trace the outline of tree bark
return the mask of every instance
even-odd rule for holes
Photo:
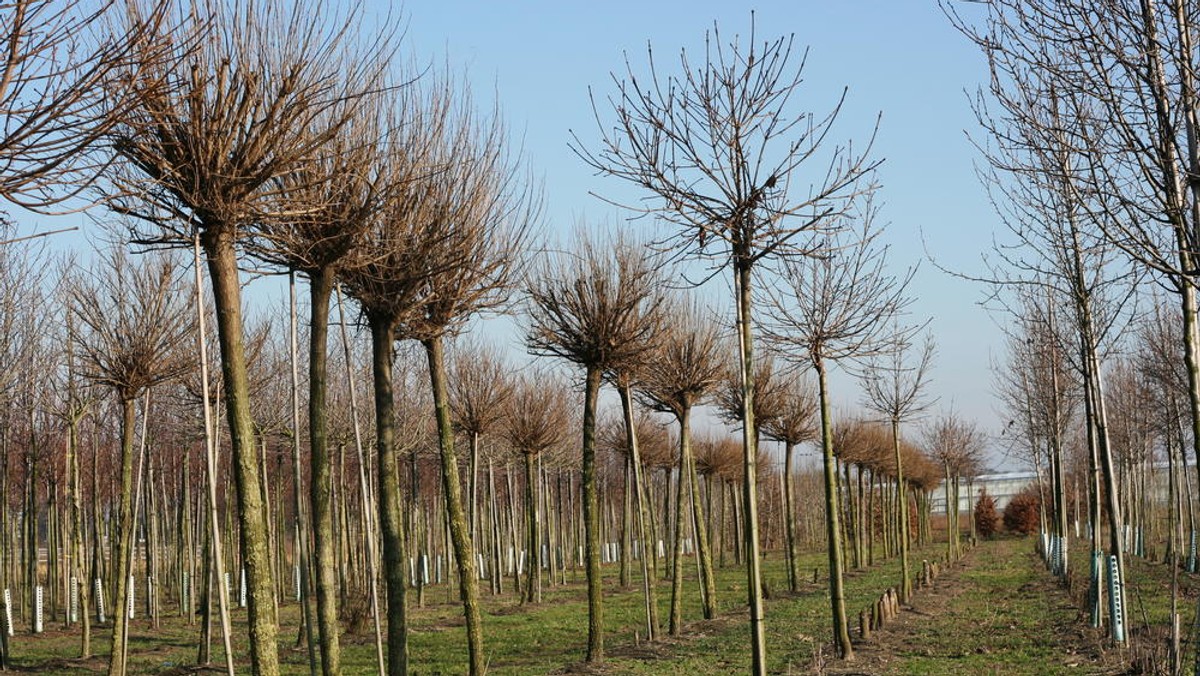
[[[825,486],[826,529],[828,540],[828,558],[830,570],[830,600],[832,613],[833,635],[839,656],[845,659],[853,659],[853,648],[849,637],[845,604],[842,564],[842,544],[840,533],[839,515],[840,511],[836,466],[832,441],[832,428],[825,366],[820,357],[816,356],[813,361],[818,377],[822,432],[822,444]]]
[[[248,585],[248,625],[252,673],[256,676],[276,676],[279,672],[278,647],[276,642],[277,626],[267,538],[266,511],[261,499],[261,482],[254,441],[253,423],[249,407],[249,385],[242,327],[240,282],[232,232],[224,229],[209,229],[204,232],[203,238],[213,290],[230,431],[242,550]]]
[[[793,467],[795,444],[789,440],[785,444],[785,461],[783,482],[785,533],[789,588],[793,592],[799,592],[799,580],[800,576],[795,528],[795,512],[793,490]]]
[[[394,444],[395,418],[393,387],[393,350],[395,323],[393,318],[368,313],[372,339],[372,359],[376,431],[376,449],[379,490],[377,496],[380,528],[383,542],[383,565],[387,604],[387,666],[389,676],[402,676],[407,673],[406,566],[404,524],[401,506],[400,475]]]
[[[118,510],[119,515],[117,541],[117,551],[113,552],[115,573],[113,604],[113,626],[108,673],[112,676],[124,676],[126,665],[125,636],[128,629],[128,612],[127,608],[129,569],[133,539],[133,495],[135,400],[133,394],[123,393],[121,397],[121,441],[120,490]]]
[[[334,509],[332,502],[332,460],[329,452],[326,428],[326,409],[329,308],[335,276],[330,268],[322,268],[310,272],[310,323],[308,416],[310,448],[310,474],[309,497],[313,522],[317,621],[322,673],[326,676],[333,676],[341,672],[338,612],[339,569],[335,552]]]
[[[428,360],[438,431],[442,479],[446,513],[459,574],[460,598],[464,608],[468,646],[470,672],[473,676],[485,673],[486,669],[483,652],[483,641],[479,603],[479,588],[474,551],[462,502],[460,478],[455,450],[443,350],[443,338],[439,335],[423,342]]]
[[[735,255],[734,273],[737,304],[737,327],[742,371],[743,473],[743,497],[744,545],[747,570],[747,586],[751,641],[752,673],[761,676],[766,674],[766,658],[764,616],[757,507],[757,429],[754,410],[755,368],[753,357],[751,270],[751,260],[745,251]]]
[[[598,368],[588,366],[585,378],[585,395],[582,437],[582,501],[585,536],[587,589],[588,601],[588,644],[586,662],[597,663],[603,661],[604,653],[602,578],[600,554],[600,513],[597,494],[596,471],[596,409],[602,374]]]

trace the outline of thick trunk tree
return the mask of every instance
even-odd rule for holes
[[[276,676],[279,672],[277,628],[265,506],[262,502],[261,478],[255,446],[255,438],[249,404],[249,389],[241,310],[240,282],[232,232],[224,229],[206,229],[203,238],[212,285],[220,346],[226,408],[231,438],[233,470],[238,508],[242,557],[245,565],[248,589],[248,625],[252,673],[256,676]]]

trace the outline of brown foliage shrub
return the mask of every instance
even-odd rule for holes
[[[1029,486],[1013,497],[1004,509],[1003,520],[1005,528],[1011,532],[1026,534],[1037,532],[1040,525],[1039,513],[1040,505],[1040,499],[1035,487]]]
[[[1000,517],[993,497],[986,493],[986,489],[981,489],[974,510],[974,516],[976,531],[979,536],[985,538],[992,538],[999,529],[1000,523]]]

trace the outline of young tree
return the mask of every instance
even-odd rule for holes
[[[445,90],[435,87],[426,90],[413,86],[396,91],[390,109],[407,122],[388,144],[389,152],[379,159],[391,185],[385,206],[375,214],[354,251],[354,259],[340,271],[348,295],[358,301],[371,333],[372,371],[376,432],[375,436],[378,485],[377,506],[383,545],[383,565],[387,605],[387,669],[391,676],[408,673],[406,597],[407,558],[398,456],[399,449],[395,387],[395,346],[408,322],[416,315],[419,301],[427,291],[430,274],[454,263],[454,255],[442,246],[444,237],[425,210],[433,207],[420,199],[427,190],[421,179],[433,175],[440,166],[440,137],[451,104]]]
[[[817,375],[825,481],[826,513],[833,633],[839,656],[852,658],[853,649],[849,639],[842,572],[841,504],[838,490],[827,375],[829,364],[881,354],[890,348],[887,331],[890,322],[912,302],[904,293],[912,273],[899,279],[885,271],[886,247],[877,247],[874,241],[879,232],[874,227],[875,210],[869,202],[864,206],[857,231],[847,228],[825,242],[823,254],[817,257],[789,260],[784,269],[784,286],[772,303],[770,337],[780,355],[816,370]]]
[[[952,411],[941,415],[929,422],[924,432],[924,445],[927,454],[943,466],[945,486],[947,525],[947,560],[955,560],[961,557],[960,528],[960,514],[959,510],[961,479],[979,475],[983,457],[983,436],[974,423],[962,419]]]
[[[745,43],[737,35],[727,43],[716,27],[707,36],[702,62],[697,63],[684,50],[676,73],[662,76],[651,54],[648,77],[642,78],[629,65],[623,77],[612,76],[618,91],[607,100],[615,120],[608,127],[593,100],[601,138],[594,151],[575,134],[572,146],[584,161],[604,175],[619,178],[656,198],[649,206],[639,200],[622,205],[640,213],[652,213],[677,229],[658,243],[679,252],[712,262],[719,269],[732,268],[743,400],[743,510],[753,674],[766,672],[759,542],[757,484],[757,426],[754,411],[753,271],[761,260],[803,257],[807,252],[802,234],[822,230],[848,209],[854,195],[869,189],[870,172],[876,163],[868,159],[869,146],[830,145],[829,138],[845,98],[844,92],[828,113],[821,115],[796,110],[805,62],[803,54],[796,58],[793,35],[759,43],[753,25]]]
[[[778,383],[768,391],[778,393],[780,413],[764,422],[761,432],[769,439],[784,444],[785,452],[783,488],[784,492],[785,546],[787,551],[789,587],[792,592],[799,591],[800,575],[797,537],[795,531],[796,511],[794,493],[795,474],[794,459],[796,446],[817,439],[816,419],[817,411],[817,401],[813,394],[813,388],[807,380],[796,374],[782,374]],[[759,384],[765,380],[755,380]],[[758,402],[764,401],[760,395]]]
[[[478,540],[480,534],[478,484],[481,437],[495,429],[504,416],[512,389],[503,359],[495,349],[481,344],[464,344],[459,347],[451,364],[450,401],[455,428],[468,436],[470,451],[468,466],[468,495],[469,529],[473,539]]]
[[[531,603],[541,603],[541,559],[542,535],[540,483],[537,469],[539,456],[561,443],[567,436],[569,417],[565,384],[546,372],[535,372],[520,378],[514,387],[503,418],[503,433],[509,445],[524,457],[525,465],[525,486],[528,559],[526,563],[529,578],[522,599]]]
[[[137,400],[154,385],[181,375],[194,364],[182,348],[191,331],[189,296],[183,290],[175,265],[166,256],[134,266],[123,252],[114,250],[90,280],[82,280],[72,288],[71,312],[82,328],[73,338],[79,351],[84,371],[88,378],[113,390],[121,405],[120,499],[117,544],[114,552],[115,588],[113,599],[114,617],[109,673],[119,676],[125,673],[128,615],[125,610],[132,560],[134,521],[134,442]],[[143,406],[143,417],[150,412]]]
[[[596,412],[598,395],[604,373],[629,362],[635,362],[653,346],[651,340],[656,334],[660,279],[643,247],[619,236],[609,241],[580,234],[578,251],[548,254],[526,279],[528,325],[525,342],[534,354],[558,357],[582,367],[585,372],[582,441],[582,497],[584,516],[589,615],[587,661],[602,661],[604,652],[600,534],[600,510],[596,482]]]
[[[901,422],[909,421],[921,415],[932,403],[926,397],[927,377],[934,353],[932,337],[928,337],[916,363],[912,365],[907,364],[906,354],[911,346],[912,329],[903,330],[898,328],[894,332],[891,345],[884,353],[866,361],[862,379],[867,407],[886,417],[891,427],[893,456],[899,508],[901,569],[900,600],[907,603],[911,595],[912,585],[908,556],[909,552],[908,501],[901,448],[900,429]]]
[[[509,154],[502,123],[497,113],[485,122],[476,119],[463,90],[454,97],[463,108],[451,118],[440,160],[441,170],[421,182],[425,192],[418,197],[429,228],[439,241],[439,258],[423,263],[428,272],[413,312],[403,327],[404,336],[421,342],[428,364],[436,424],[443,493],[466,622],[471,675],[486,672],[475,550],[463,504],[450,403],[444,341],[460,332],[471,318],[505,305],[512,290],[515,267],[537,224],[540,197]]]
[[[310,481],[309,500],[313,524],[317,611],[322,672],[327,676],[341,672],[337,596],[339,583],[335,552],[332,494],[333,461],[330,454],[326,415],[329,310],[337,274],[358,242],[387,203],[386,191],[393,187],[381,156],[386,139],[379,128],[383,122],[383,98],[374,98],[374,106],[361,108],[359,117],[346,124],[314,160],[276,180],[280,191],[270,213],[257,224],[252,241],[252,254],[268,262],[306,275],[309,281],[309,348],[308,409]]]
[[[672,635],[679,633],[682,619],[682,571],[685,492],[697,541],[697,551],[700,558],[702,602],[705,620],[716,617],[716,588],[705,515],[699,500],[699,487],[692,452],[691,416],[693,407],[703,402],[720,381],[722,370],[717,351],[721,348],[718,323],[706,317],[706,309],[695,303],[677,301],[662,317],[666,326],[658,348],[646,359],[640,393],[651,408],[674,415],[679,425],[679,448],[675,519],[676,523],[672,578],[672,594],[669,631]]]

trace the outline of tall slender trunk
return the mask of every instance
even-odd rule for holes
[[[249,388],[244,341],[242,330],[240,283],[232,231],[222,228],[205,230],[202,237],[207,255],[215,305],[230,432],[242,551],[248,586],[248,625],[252,673],[256,676],[277,676],[279,667],[273,579],[271,575],[267,537],[266,511],[261,499],[261,478],[255,450],[253,424],[249,406]]]
[[[785,458],[783,484],[785,532],[785,542],[787,558],[789,589],[793,592],[799,592],[799,580],[800,576],[795,528],[795,512],[793,491],[794,467],[793,468],[795,444],[789,439],[785,443]]]
[[[894,459],[896,465],[897,497],[900,533],[899,540],[901,559],[901,601],[908,602],[912,593],[912,585],[909,561],[909,543],[908,503],[899,438],[899,418],[893,417],[891,421]]]
[[[80,657],[84,659],[91,657],[91,622],[89,614],[89,591],[90,585],[86,575],[86,568],[83,564],[85,553],[83,540],[82,489],[79,454],[79,444],[78,425],[82,415],[82,411],[71,411],[68,429],[68,448],[67,469],[69,474],[68,483],[70,494],[69,501],[71,540],[71,566],[70,573],[79,598],[78,619],[81,623]],[[75,399],[72,395],[71,400],[74,406]],[[68,593],[68,605],[71,597]]]
[[[853,648],[850,642],[846,615],[842,565],[842,544],[840,535],[839,514],[840,510],[836,466],[832,438],[832,429],[826,372],[823,360],[818,356],[814,356],[814,364],[818,377],[822,432],[822,446],[824,467],[826,507],[826,528],[828,540],[828,558],[830,570],[830,600],[832,613],[833,635],[839,656],[845,659],[853,659]]]
[[[691,446],[690,407],[685,409],[680,418],[681,434],[681,443],[686,466],[680,478],[689,482],[692,521],[696,539],[696,551],[699,561],[702,592],[703,614],[705,619],[715,619],[717,610],[715,578],[707,530],[705,526],[705,513],[699,497],[699,486]]]
[[[393,348],[395,329],[395,319],[368,312],[372,341],[372,365],[374,392],[376,431],[376,459],[378,466],[378,513],[383,545],[383,566],[387,604],[387,667],[389,676],[402,676],[407,673],[406,559],[403,515],[401,506],[400,475],[394,444],[395,430],[395,414],[393,388]]]
[[[121,446],[120,489],[118,506],[117,549],[113,554],[114,565],[116,569],[113,600],[113,628],[108,673],[112,676],[123,676],[126,667],[125,636],[128,629],[128,613],[127,608],[129,569],[133,539],[133,484],[134,458],[134,431],[136,411],[135,394],[123,393],[121,397]]]
[[[309,382],[308,415],[310,450],[310,473],[309,498],[313,523],[313,552],[316,575],[315,581],[318,636],[322,670],[324,676],[333,676],[341,672],[338,609],[339,568],[335,551],[334,510],[332,491],[333,470],[326,429],[326,405],[329,308],[335,275],[330,267],[310,271],[310,309]]]
[[[314,621],[311,595],[309,530],[306,517],[301,459],[299,360],[297,306],[295,283],[295,272],[289,276],[289,347],[291,378],[292,436],[291,440],[293,475],[293,492],[296,544],[296,565],[299,577],[299,599],[301,607],[301,625],[296,644],[303,640],[307,651],[310,676],[316,676],[319,670],[319,661],[314,634]]]
[[[524,456],[525,466],[525,477],[527,541],[527,583],[523,600],[533,603],[541,603],[540,545],[541,537],[540,483],[537,478],[535,453],[525,452]]]
[[[428,361],[438,432],[442,479],[446,513],[459,576],[460,598],[464,608],[469,655],[470,673],[475,676],[486,672],[479,602],[479,588],[474,551],[462,502],[458,463],[455,452],[450,408],[447,389],[443,339],[440,335],[423,341]]]
[[[735,255],[734,271],[737,312],[737,328],[740,351],[742,387],[743,459],[743,504],[744,537],[747,571],[747,586],[752,658],[752,673],[761,676],[766,673],[766,657],[764,615],[757,506],[757,427],[754,408],[755,384],[753,353],[751,268],[752,260],[745,251]]]
[[[653,550],[652,535],[648,528],[649,514],[649,501],[643,490],[644,479],[633,409],[632,386],[624,382],[619,388],[619,392],[624,420],[626,442],[629,449],[638,527],[638,536],[640,544],[644,602],[647,622],[647,639],[651,641],[656,639],[660,631],[658,616],[655,578],[649,561],[657,554]]]
[[[586,548],[586,563],[588,606],[588,644],[586,660],[592,663],[603,661],[604,654],[602,578],[600,552],[600,513],[597,494],[596,469],[596,409],[602,374],[599,368],[588,366],[585,378],[585,394],[582,436],[582,501]]]
[[[337,304],[339,315],[340,335],[350,400],[356,451],[358,458],[358,475],[360,491],[360,505],[362,509],[362,538],[366,546],[369,600],[372,613],[378,672],[382,675],[386,670],[379,603],[378,586],[379,575],[378,570],[379,559],[376,529],[371,518],[371,486],[367,473],[368,459],[363,444],[358,401],[347,329],[342,294],[339,287],[337,294]]]

